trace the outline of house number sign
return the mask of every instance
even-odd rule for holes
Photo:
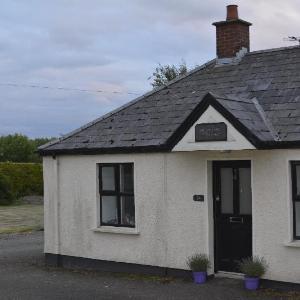
[[[215,141],[226,141],[227,139],[227,126],[226,124],[222,122],[223,123],[207,123],[197,124],[195,128],[195,140],[196,142]]]

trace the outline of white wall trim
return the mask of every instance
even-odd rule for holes
[[[136,228],[122,227],[104,226],[99,226],[101,227],[93,228],[92,231],[100,233],[105,233],[122,234],[135,235],[139,235],[140,233]]]
[[[56,243],[57,253],[60,253],[61,247],[61,236],[60,238],[61,233],[60,218],[61,218],[60,211],[60,175],[59,161],[59,157],[54,157],[56,158],[52,158],[55,160],[55,164],[56,182],[56,209],[57,227],[57,231],[56,235],[57,239]]]
[[[287,189],[286,194],[287,192],[286,203],[287,209],[288,229],[288,233],[287,231],[288,239],[288,243],[289,245],[294,244],[293,231],[293,213],[292,194],[292,188],[291,163],[291,159],[287,159],[286,162],[286,183]]]

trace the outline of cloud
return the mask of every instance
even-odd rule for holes
[[[140,0],[100,0],[54,0],[50,1],[30,0],[2,0],[0,14],[0,134],[19,132],[34,136],[56,136],[74,129],[135,97],[126,93],[133,91],[141,94],[151,88],[148,79],[158,62],[177,64],[184,58],[189,67],[201,64],[215,56],[215,29],[210,23],[225,19],[227,1],[215,0],[204,2],[197,0],[162,0],[158,1]],[[251,34],[251,44],[253,50],[292,45],[282,39],[290,35],[299,36],[300,4],[298,0],[281,1],[277,0],[239,0],[235,2],[240,6],[240,17],[253,23]],[[20,88],[4,86],[1,83],[11,83],[36,84],[57,87],[63,87],[124,92],[125,94],[69,92],[60,90]]]

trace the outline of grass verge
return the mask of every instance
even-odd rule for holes
[[[9,233],[18,233],[34,231],[43,229],[43,205],[32,205],[27,204],[23,205],[5,206],[0,206],[0,234]]]

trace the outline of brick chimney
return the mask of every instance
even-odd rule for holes
[[[217,54],[218,59],[233,58],[237,56],[241,52],[250,52],[250,47],[249,28],[252,24],[241,19],[239,19],[238,12],[238,5],[227,5],[227,17],[226,21],[222,21],[213,23],[214,26],[216,26],[216,32]]]

